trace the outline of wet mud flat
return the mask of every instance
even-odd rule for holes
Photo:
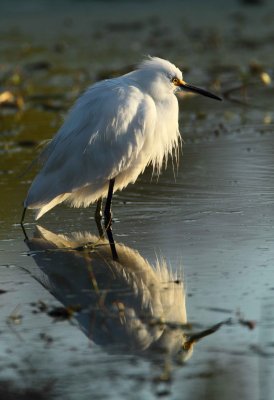
[[[0,219],[0,318],[0,398],[30,399],[145,398],[272,399],[274,351],[273,322],[273,260],[274,193],[273,168],[274,145],[273,128],[273,62],[271,53],[273,33],[273,6],[268,2],[252,7],[233,1],[229,5],[176,2],[176,16],[170,16],[170,4],[155,7],[155,3],[107,3],[112,15],[103,14],[106,4],[91,2],[60,2],[53,10],[43,1],[27,5],[14,1],[14,8],[4,1],[0,34],[1,53],[0,86],[0,175],[1,190]],[[147,170],[136,183],[114,197],[113,235],[119,260],[115,260],[107,241],[99,238],[93,216],[94,208],[77,210],[59,206],[35,224],[31,212],[26,216],[25,235],[18,224],[21,214],[21,204],[35,171],[21,175],[39,150],[35,147],[51,137],[61,124],[63,116],[79,94],[90,82],[127,72],[144,54],[159,55],[175,62],[183,69],[186,81],[220,92],[225,99],[221,104],[194,97],[180,98],[180,125],[184,142],[178,172],[169,164],[158,180]],[[200,337],[205,330],[209,335]]]

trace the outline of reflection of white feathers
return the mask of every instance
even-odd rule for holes
[[[181,351],[185,338],[182,328],[171,328],[167,322],[174,324],[185,324],[187,320],[185,302],[185,294],[183,284],[168,267],[166,262],[162,259],[157,261],[155,266],[151,266],[138,252],[122,244],[115,244],[119,260],[114,262],[108,242],[89,233],[74,233],[69,237],[62,235],[57,235],[41,227],[37,227],[36,233],[33,239],[28,241],[28,245],[37,264],[44,273],[39,278],[51,293],[66,306],[75,304],[79,305],[84,309],[77,317],[79,324],[86,334],[99,344],[107,346],[119,345],[128,347],[134,351],[143,351],[153,347],[163,347],[170,353]]]

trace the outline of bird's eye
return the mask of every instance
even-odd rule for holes
[[[178,85],[179,81],[179,79],[175,77],[173,77],[172,80],[171,80],[174,85]]]

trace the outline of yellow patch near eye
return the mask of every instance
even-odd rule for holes
[[[181,86],[185,84],[186,83],[182,80],[178,78],[174,77],[175,78],[172,78],[171,82],[176,86]]]

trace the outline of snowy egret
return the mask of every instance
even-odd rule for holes
[[[185,361],[192,355],[193,345],[203,338],[215,332],[221,327],[222,323],[217,324],[210,328],[196,333],[191,333],[187,327],[186,297],[183,282],[179,275],[171,271],[164,259],[157,259],[155,265],[151,265],[139,252],[121,243],[115,243],[119,261],[113,260],[113,254],[107,240],[98,237],[88,232],[75,232],[68,236],[61,234],[56,234],[40,226],[36,226],[34,237],[26,242],[39,269],[32,269],[32,275],[66,307],[72,309],[78,307],[78,311],[75,317],[84,333],[96,343],[107,348],[130,352],[143,356],[159,356],[163,358],[170,356],[176,360]]]
[[[23,223],[26,209],[36,209],[36,220],[59,203],[65,202],[75,207],[86,207],[97,201],[96,215],[97,219],[101,215],[102,199],[107,197],[104,213],[107,220],[111,219],[111,201],[113,192],[124,188],[130,183],[134,183],[147,165],[151,164],[155,173],[159,174],[169,155],[174,156],[177,163],[180,138],[178,123],[178,102],[174,92],[178,90],[189,91],[220,100],[221,98],[203,89],[187,84],[183,79],[182,72],[174,65],[168,61],[157,57],[149,57],[142,62],[136,70],[117,78],[104,80],[89,87],[72,108],[63,125],[40,156],[42,167],[32,183],[24,203],[24,209],[21,221]]]

